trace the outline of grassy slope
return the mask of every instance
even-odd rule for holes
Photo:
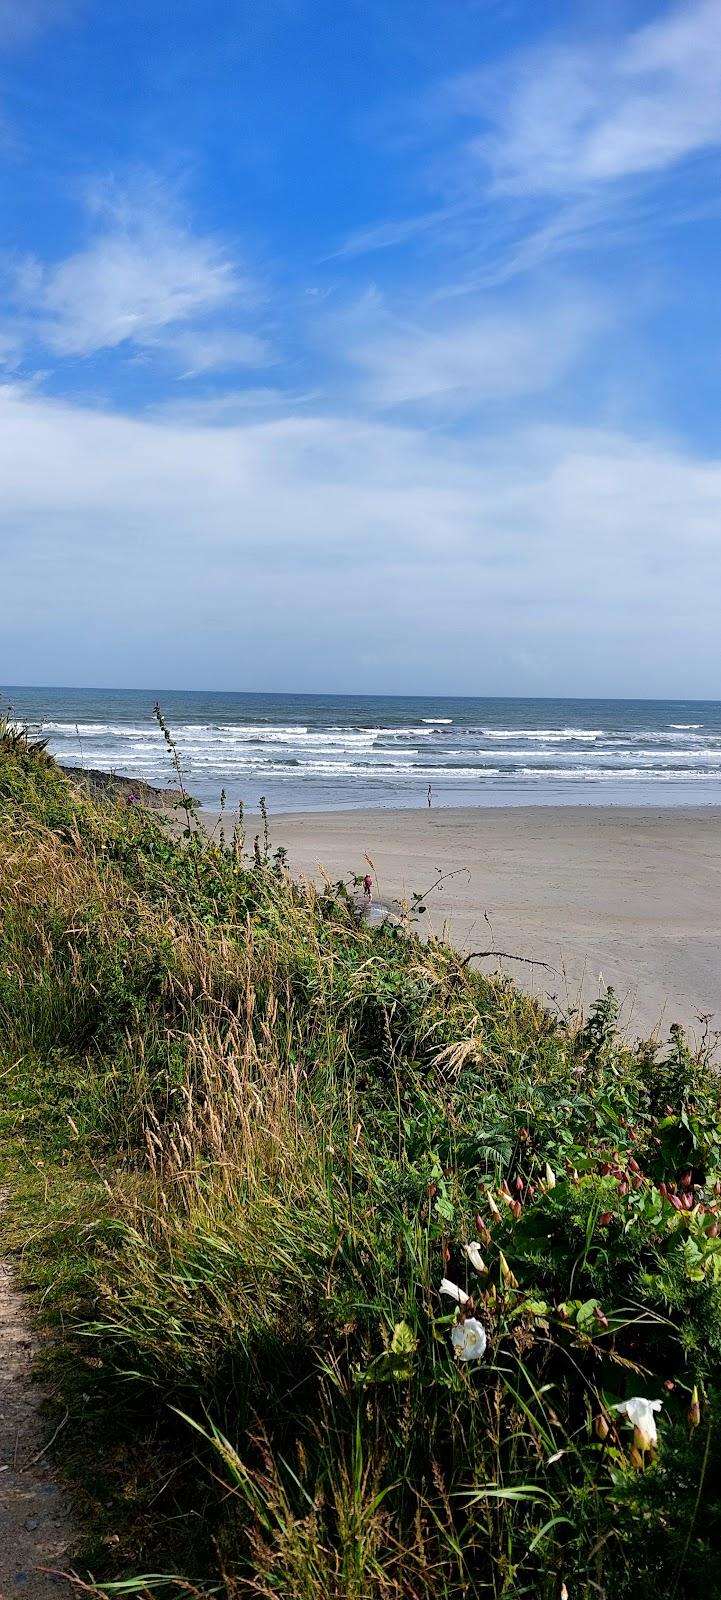
[[[61,1430],[57,1450],[90,1532],[79,1570],[138,1594],[148,1572],[186,1574],[194,1592],[343,1600],[477,1596],[604,1596],[719,1593],[721,1425],[721,1243],[719,1229],[721,1094],[716,1077],[675,1032],[664,1051],[616,1041],[610,1002],[581,1028],[553,1018],[510,985],[469,971],[451,949],[398,930],[360,927],[342,886],[321,895],[292,883],[265,852],[170,838],[157,818],[79,794],[45,756],[6,736],[0,739],[0,1121],[14,1200],[4,1230],[55,1334],[48,1358]],[[453,1302],[436,1292],[444,1274],[465,1288],[488,1337],[484,1360],[463,1365],[452,1358]],[[663,1398],[657,1454],[640,1454],[613,1406],[632,1394]],[[477,1241],[487,1270],[476,1272],[462,1246]],[[694,1383],[701,1391],[701,1420],[688,1416]]]

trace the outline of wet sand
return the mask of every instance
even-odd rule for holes
[[[373,871],[375,895],[389,902],[422,893],[428,911],[421,921],[466,952],[491,948],[547,962],[552,970],[503,959],[484,959],[484,969],[500,968],[565,1010],[580,1003],[587,1006],[605,984],[612,984],[623,1001],[623,1019],[629,1035],[665,1033],[677,1021],[698,1037],[700,1015],[715,1013],[715,1025],[721,1028],[721,808],[516,807],[504,809],[450,809],[319,813],[271,817],[271,843],[286,845],[292,871],[317,878],[324,872],[332,879]]]

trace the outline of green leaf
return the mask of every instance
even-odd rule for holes
[[[391,1350],[394,1354],[410,1356],[417,1349],[417,1340],[408,1323],[402,1320],[395,1325],[391,1343]]]
[[[579,1330],[590,1335],[597,1326],[595,1315],[595,1310],[599,1305],[599,1301],[594,1298],[583,1302],[579,1308],[576,1315],[576,1322]]]

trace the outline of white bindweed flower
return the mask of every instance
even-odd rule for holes
[[[469,1302],[470,1296],[464,1291],[447,1278],[443,1278],[440,1285],[439,1292],[441,1295],[445,1295],[456,1301],[458,1305],[462,1306]]]
[[[475,1270],[479,1273],[484,1274],[488,1271],[480,1252],[478,1245],[474,1242],[463,1245],[463,1248]]]
[[[642,1450],[653,1448],[657,1442],[657,1431],[654,1413],[660,1410],[663,1402],[659,1400],[649,1400],[643,1397],[633,1397],[613,1408],[624,1415],[634,1428],[634,1443]]]
[[[451,1337],[455,1352],[458,1358],[463,1361],[469,1361],[482,1358],[486,1349],[486,1333],[481,1323],[475,1317],[467,1317],[452,1328]]]

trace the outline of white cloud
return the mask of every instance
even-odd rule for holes
[[[629,32],[591,32],[587,25],[580,42],[570,42],[567,35],[548,38],[532,51],[520,50],[439,84],[404,107],[411,148],[425,151],[412,190],[421,178],[437,203],[417,212],[356,227],[335,251],[336,260],[419,244],[425,261],[479,287],[502,283],[568,253],[610,244],[642,244],[652,228],[653,234],[718,208],[716,177],[705,188],[701,158],[721,149],[721,0],[688,0],[683,4],[664,8],[653,22]],[[684,161],[684,189],[669,182]],[[698,171],[689,172],[689,158],[696,158]]]
[[[373,404],[388,407],[417,404],[442,408],[447,416],[490,401],[508,401],[544,391],[558,382],[589,346],[604,318],[600,303],[565,292],[549,303],[538,299],[511,309],[487,309],[477,296],[470,311],[466,298],[460,310],[450,310],[443,301],[427,301],[403,315],[386,305],[376,292],[364,296],[346,316],[333,320],[334,339],[365,376],[362,395]]]
[[[561,194],[590,185],[660,173],[685,158],[721,145],[721,0],[696,0],[665,12],[659,19],[610,43],[600,38],[576,49],[548,46],[497,71],[458,79],[450,91],[457,110],[493,125],[469,143],[469,154],[488,165],[498,189],[521,194]]]
[[[160,184],[147,180],[124,191],[108,184],[90,196],[94,222],[92,236],[86,246],[51,266],[29,258],[16,269],[15,299],[24,328],[58,356],[84,356],[122,346],[171,349],[175,340],[180,364],[206,371],[211,365],[234,366],[265,358],[265,348],[258,336],[234,325],[231,319],[255,303],[257,290],[249,276],[240,272],[222,241],[195,233],[177,217],[171,199]],[[224,317],[224,326],[216,325],[219,313]]]
[[[256,333],[221,329],[172,330],[168,344],[174,362],[182,368],[181,377],[188,378],[214,371],[222,372],[244,367],[256,369],[268,365],[273,359],[268,342]],[[154,342],[156,348],[163,348],[163,340],[161,335]]]
[[[361,422],[345,416],[280,416],[214,427],[163,419],[146,421],[75,407],[11,388],[0,392],[0,528],[6,613],[3,618],[0,674],[8,681],[99,681],[99,674],[119,682],[404,688],[514,691],[709,693],[721,666],[715,604],[721,580],[721,461],[700,461],[669,445],[593,429],[533,428],[498,436],[482,430],[463,444],[421,428]],[[546,663],[541,681],[519,661]]]

